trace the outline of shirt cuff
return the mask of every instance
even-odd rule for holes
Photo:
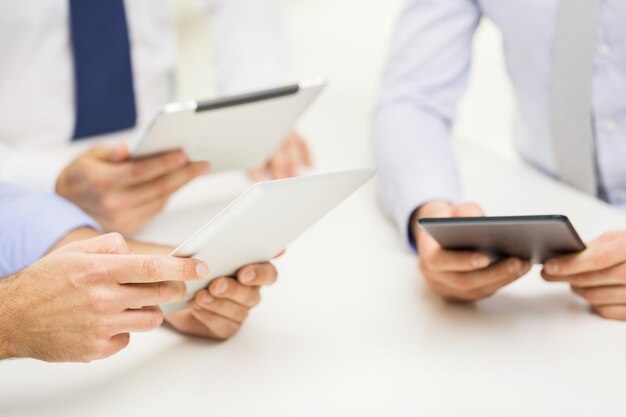
[[[6,192],[8,186],[2,185],[2,200],[0,204],[0,276],[11,274],[31,264],[46,254],[56,242],[77,228],[88,227],[99,230],[98,224],[80,209],[69,202],[54,194],[32,194],[13,189]]]

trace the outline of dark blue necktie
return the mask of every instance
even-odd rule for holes
[[[76,121],[73,141],[86,137],[118,131],[134,127],[136,122],[136,113],[128,30],[123,0],[70,0],[70,29],[74,60]]]

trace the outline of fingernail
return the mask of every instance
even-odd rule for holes
[[[554,274],[558,273],[559,268],[557,263],[553,261],[548,261],[544,266],[548,274]]]
[[[480,268],[481,267],[485,267],[489,265],[490,261],[489,257],[485,255],[475,255],[472,261],[474,267]]]
[[[205,161],[206,162],[202,162],[200,168],[200,173],[205,174],[203,173],[207,173],[210,169],[210,163]]]
[[[207,292],[203,294],[202,298],[202,302],[205,304],[209,304],[213,302],[214,298]]]
[[[242,283],[248,283],[252,282],[255,278],[256,276],[256,272],[252,269],[251,269],[247,271],[242,275],[241,280]]]
[[[521,272],[522,266],[522,262],[518,259],[514,259],[509,262],[508,271],[508,272],[512,274]]]
[[[201,306],[197,303],[193,302],[192,304],[191,302],[191,307],[192,309],[197,311],[201,311],[203,310],[202,306]]]
[[[196,267],[196,272],[197,278],[204,279],[208,278],[210,274],[210,270],[208,266],[204,263],[198,263]]]
[[[217,294],[225,294],[228,289],[229,285],[227,280],[225,279],[224,279],[220,281],[217,286],[216,289]]]

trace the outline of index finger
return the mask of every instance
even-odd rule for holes
[[[172,172],[184,166],[188,163],[188,158],[182,150],[177,150],[154,156],[148,157],[138,160],[133,160],[120,164],[117,179],[124,184],[131,186],[145,183]]]
[[[121,284],[134,283],[149,283],[169,281],[186,281],[200,279],[207,279],[210,275],[210,270],[207,264],[201,261],[191,258],[180,258],[171,256],[153,255],[107,255],[99,258],[106,266],[107,273],[117,282]]]

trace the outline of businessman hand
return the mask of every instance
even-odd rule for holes
[[[184,333],[221,340],[229,339],[239,330],[251,309],[259,303],[261,287],[273,284],[277,278],[277,272],[273,265],[269,263],[249,265],[239,270],[236,278],[221,277],[213,280],[207,288],[197,293],[187,309],[170,314],[165,318],[173,327]]]
[[[129,159],[129,152],[126,146],[121,145],[115,148],[95,146],[69,164],[59,175],[56,185],[56,192],[80,207],[102,225],[107,231],[116,231],[126,234],[132,234],[139,230],[157,214],[161,211],[172,194],[195,178],[208,171],[208,163],[204,162],[189,163],[183,151],[175,151],[135,161]]]
[[[587,301],[595,312],[605,318],[621,320],[626,320],[626,231],[618,231],[605,234],[587,244],[587,249],[580,253],[555,258],[547,261],[541,275],[548,281],[560,281],[569,283],[573,291]]]
[[[468,203],[455,206],[443,201],[433,201],[425,204],[417,211],[413,221],[413,229],[419,253],[419,268],[429,288],[438,295],[448,300],[466,302],[479,300],[493,295],[496,291],[527,273],[530,269],[531,265],[516,258],[511,258],[492,264],[490,257],[486,254],[480,252],[460,251],[448,251],[443,249],[427,232],[420,229],[416,222],[417,218],[450,217],[467,217],[484,216],[483,212],[476,204]]]
[[[11,277],[0,279],[0,358],[30,357],[48,361],[79,361],[84,362],[107,357],[127,346],[130,332],[147,331],[159,326],[164,318],[158,304],[180,300],[184,294],[184,281],[208,278],[209,266],[194,259],[152,255],[131,255],[123,236],[115,233],[68,243]]]
[[[268,173],[274,179],[278,179],[297,176],[299,168],[303,166],[312,167],[313,163],[309,148],[305,140],[298,133],[294,131],[290,135],[283,143],[276,153],[272,157],[265,166],[254,169],[250,175],[254,181],[261,181]]]

